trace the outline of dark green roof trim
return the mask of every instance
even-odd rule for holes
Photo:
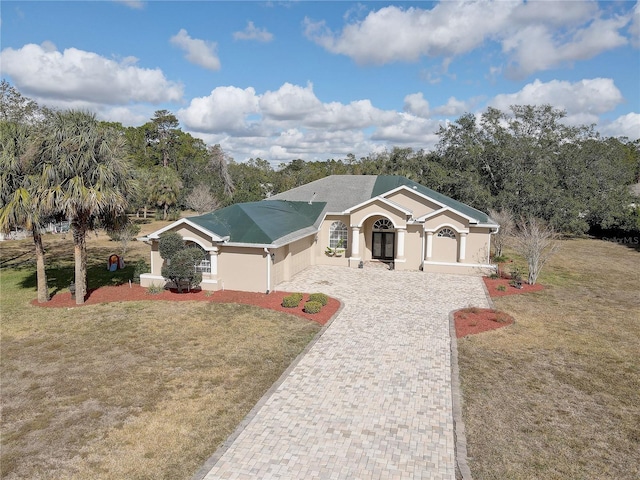
[[[386,193],[399,187],[404,186],[417,191],[422,194],[448,207],[476,220],[481,224],[494,223],[487,214],[483,212],[426,187],[418,183],[401,176],[378,176],[374,185],[372,193],[372,198]]]
[[[269,245],[273,244],[283,237],[288,236],[296,232],[318,224],[326,204],[325,202],[314,202],[310,204],[306,202],[278,200],[266,200],[262,201],[237,204],[212,212],[200,216],[188,217],[189,221],[205,229],[222,237],[229,237],[228,243]]]

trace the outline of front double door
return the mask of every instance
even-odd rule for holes
[[[373,232],[372,247],[372,258],[387,261],[393,261],[395,252],[395,232]]]

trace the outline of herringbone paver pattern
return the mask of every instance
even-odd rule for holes
[[[448,315],[451,310],[468,306],[488,307],[480,277],[369,269],[317,266],[306,270],[277,289],[289,291],[323,292],[342,300],[346,307],[275,391],[204,478],[208,480],[219,479],[455,479],[455,459],[452,411],[449,326]]]

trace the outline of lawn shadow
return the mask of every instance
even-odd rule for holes
[[[101,287],[108,286],[115,286],[127,283],[134,278],[133,277],[135,266],[132,264],[112,272],[107,269],[105,265],[95,263],[88,266],[87,271],[87,294],[85,299],[89,298],[92,292]],[[61,291],[68,291],[69,287],[75,276],[75,270],[73,265],[66,266],[48,266],[46,270],[49,289],[49,294],[51,298]],[[37,278],[35,269],[20,282],[21,287],[27,289],[37,289]]]

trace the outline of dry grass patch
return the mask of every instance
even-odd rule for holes
[[[51,310],[31,306],[29,302],[35,295],[35,289],[27,287],[34,272],[25,263],[22,268],[2,268],[1,275],[2,337],[0,355],[2,422],[1,477],[8,479],[28,478],[57,479],[189,478],[216,449],[305,346],[320,328],[316,323],[278,312],[241,305],[189,302],[172,303],[151,301],[95,305],[76,308]],[[100,239],[93,239],[90,252],[108,251],[110,246]],[[57,275],[66,275],[66,257],[58,257]],[[16,242],[0,245],[3,260]],[[54,243],[53,247],[65,252],[65,246]]]
[[[475,479],[560,479],[573,478],[606,479],[635,479],[640,477],[640,404],[637,399],[640,388],[640,303],[639,253],[626,247],[601,241],[584,239],[563,241],[561,250],[550,262],[539,280],[548,287],[542,292],[494,299],[496,307],[513,315],[517,321],[512,327],[487,335],[460,339],[458,345],[464,400],[464,413],[472,472]]]

